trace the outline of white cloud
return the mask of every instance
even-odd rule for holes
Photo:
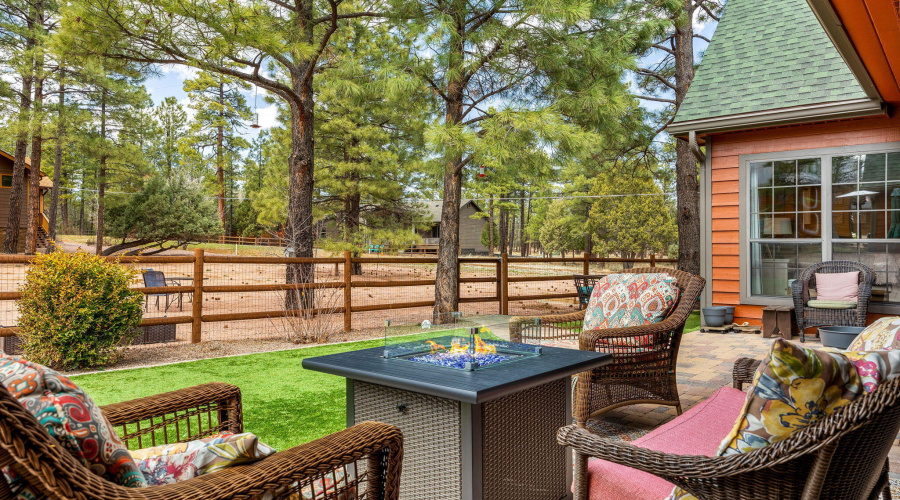
[[[195,68],[188,66],[177,64],[167,64],[165,65],[160,65],[161,72],[165,75],[172,75],[177,76],[180,80],[193,79],[198,75],[199,71]]]

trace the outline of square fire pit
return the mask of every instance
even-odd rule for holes
[[[304,359],[304,368],[347,377],[347,426],[369,420],[397,425],[404,433],[404,457],[400,494],[403,500],[557,500],[571,497],[571,453],[556,443],[556,430],[571,422],[571,375],[612,362],[609,354],[521,344],[480,338],[480,331],[466,327],[436,332],[426,340],[388,343],[381,347]]]

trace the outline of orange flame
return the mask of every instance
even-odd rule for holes
[[[458,339],[454,339],[450,349],[447,351],[454,354],[462,354],[467,352],[469,345],[468,343],[462,344]]]
[[[475,343],[475,349],[476,353],[496,353],[497,351],[496,346],[487,344],[481,339],[479,335],[474,335]]]
[[[435,354],[444,349],[446,348],[442,345],[436,343],[436,342],[429,340],[425,341],[429,344],[430,344],[431,350],[431,354]]]

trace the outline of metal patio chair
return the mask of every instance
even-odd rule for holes
[[[169,286],[164,274],[162,271],[146,270],[142,274],[145,287],[165,287]],[[145,310],[148,310],[149,301],[151,297],[155,297],[157,310],[159,309],[160,298],[164,298],[165,303],[165,307],[164,311],[167,311],[171,304],[174,300],[170,302],[170,296],[177,296],[179,310],[183,310],[182,305],[182,292],[173,292],[171,293],[161,293],[147,294],[145,300]]]

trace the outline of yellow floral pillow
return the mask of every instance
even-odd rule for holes
[[[843,354],[811,349],[778,338],[772,345],[769,353],[756,372],[753,385],[748,393],[743,410],[737,419],[734,428],[722,442],[717,455],[722,456],[749,452],[785,440],[793,433],[809,426],[843,406],[849,404],[864,392],[864,386],[854,363]],[[692,495],[676,487],[669,498],[675,500],[695,500]]]
[[[862,331],[852,342],[847,350],[850,351],[868,351],[891,350],[900,348],[900,317],[895,316],[881,318],[877,320]]]

